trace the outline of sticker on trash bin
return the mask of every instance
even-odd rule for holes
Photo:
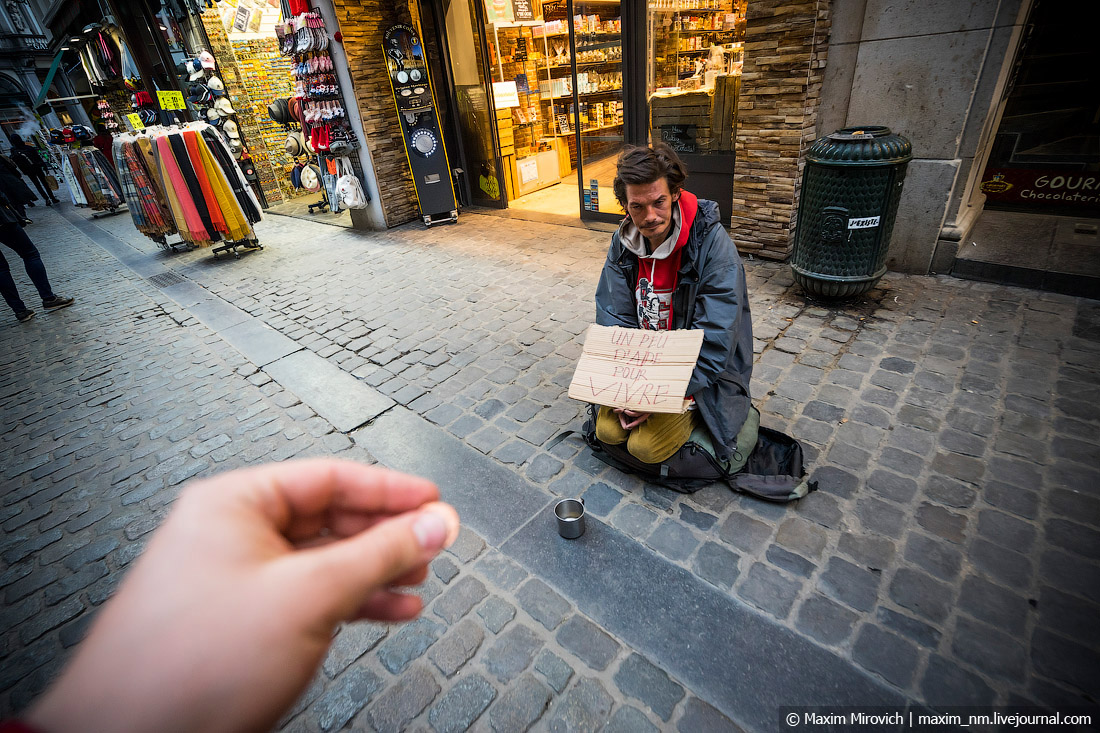
[[[880,217],[876,216],[877,217],[854,218],[848,219],[848,229],[860,229],[877,227],[880,222]]]

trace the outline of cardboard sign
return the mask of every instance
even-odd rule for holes
[[[159,105],[162,110],[184,110],[186,107],[182,93],[178,91],[157,91]]]
[[[132,128],[137,131],[144,130],[145,126],[139,115],[135,113],[131,113],[126,115],[128,121]]]
[[[587,331],[583,350],[568,391],[570,398],[601,405],[654,413],[683,413],[690,403],[685,399],[687,387],[694,369],[703,340],[704,330],[657,331],[593,325]]]

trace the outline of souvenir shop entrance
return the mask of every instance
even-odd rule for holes
[[[456,189],[465,204],[575,217],[590,221],[618,222],[624,214],[613,193],[616,158],[624,146],[666,141],[680,153],[691,172],[691,191],[718,202],[726,225],[731,215],[737,95],[740,87],[746,0],[650,0],[649,4],[602,0],[425,0],[425,23],[435,27],[441,51],[438,94],[446,97],[455,148]]]

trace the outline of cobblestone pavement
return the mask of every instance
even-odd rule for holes
[[[771,730],[781,704],[844,703],[1096,705],[1100,664],[1100,469],[1100,306],[1094,301],[948,279],[894,276],[859,302],[839,306],[806,302],[781,264],[747,261],[757,353],[752,392],[767,424],[799,437],[820,490],[793,506],[766,505],[714,484],[693,495],[677,494],[606,467],[563,430],[580,428],[581,407],[564,395],[592,309],[592,297],[608,234],[470,214],[453,226],[367,234],[273,215],[257,226],[265,251],[214,261],[207,250],[167,255],[136,233],[126,215],[96,220],[68,206],[39,212],[28,232],[41,248],[56,290],[79,298],[72,308],[0,326],[2,447],[0,715],[19,711],[53,677],[187,479],[262,461],[329,453],[425,473],[461,508],[466,526],[458,543],[434,563],[422,619],[406,626],[359,624],[342,629],[318,677],[283,722],[287,730],[597,730]],[[228,343],[240,323],[267,325],[298,349],[323,357],[360,389],[387,395],[397,406],[336,429],[326,409],[265,360],[259,366]],[[585,539],[571,544],[557,538],[545,513],[553,498],[580,495],[592,517]],[[158,268],[184,277],[222,305],[202,310],[146,278]],[[34,293],[21,270],[15,272],[22,293]]]

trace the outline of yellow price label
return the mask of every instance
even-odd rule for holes
[[[145,129],[145,126],[138,114],[133,113],[127,115],[127,119],[134,130],[141,130]]]
[[[178,91],[157,91],[160,108],[163,110],[184,110],[186,107],[182,93]]]

